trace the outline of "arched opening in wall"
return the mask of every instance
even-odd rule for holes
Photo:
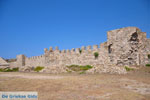
[[[110,54],[112,51],[112,45],[111,43],[108,47],[108,53]]]
[[[130,41],[139,41],[138,39],[138,35],[137,32],[134,32],[131,36]]]

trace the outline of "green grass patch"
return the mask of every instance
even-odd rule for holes
[[[149,67],[150,67],[150,64],[147,64],[144,66]]]
[[[73,72],[67,69],[65,70],[69,73],[70,73]]]
[[[125,66],[126,71],[131,71],[135,69]]]
[[[0,72],[18,72],[19,70],[19,68],[11,68],[13,69],[9,68],[0,68]]]
[[[85,74],[87,72],[83,71],[78,74]]]
[[[15,72],[19,71],[19,68],[13,68],[12,70]]]
[[[43,69],[45,68],[42,66],[36,66],[38,67],[34,68],[34,71],[38,72],[42,70]]]
[[[3,70],[4,69],[0,68],[0,72],[3,72]]]
[[[79,65],[71,65],[69,66],[65,66],[68,68],[73,71],[79,72],[80,71],[85,71],[90,69],[94,67],[90,65],[81,66]]]

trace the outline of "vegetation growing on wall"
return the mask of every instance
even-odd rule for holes
[[[98,58],[99,54],[100,53],[96,52],[94,54],[96,60]]]
[[[42,70],[43,69],[45,68],[42,66],[37,66],[34,70],[34,71],[38,72]]]
[[[80,49],[79,51],[81,55],[82,51],[82,50]]]

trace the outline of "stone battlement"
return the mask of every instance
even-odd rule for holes
[[[43,55],[39,55],[41,56],[34,56],[27,58],[26,56],[26,59],[39,59],[45,56]]]
[[[54,52],[65,53],[73,52],[78,53],[81,51],[79,50],[84,51],[90,51],[95,50],[95,51],[99,49],[100,49],[98,45],[95,45],[91,46],[83,46],[80,48],[73,48],[70,50],[66,49],[68,50],[59,50],[58,47],[54,47],[56,48],[54,50],[53,47],[50,47],[50,49],[46,48],[44,48],[44,53],[50,53]]]

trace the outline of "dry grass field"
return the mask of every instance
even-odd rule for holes
[[[105,74],[96,74],[92,75],[82,74],[62,74],[56,75],[52,74],[34,73],[30,73],[10,72],[1,72],[0,75],[0,91],[37,91],[38,93],[38,99],[41,100],[150,100],[150,68],[145,67],[138,70],[136,70],[129,72],[130,73],[125,75]]]

